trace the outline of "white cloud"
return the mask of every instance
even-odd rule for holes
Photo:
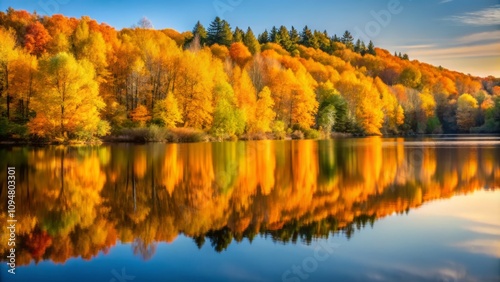
[[[496,5],[482,10],[472,12],[468,12],[461,15],[453,16],[447,19],[463,24],[468,25],[479,26],[483,26],[500,25],[500,5]]]
[[[454,1],[452,0],[441,0],[439,4],[443,4],[448,3]]]

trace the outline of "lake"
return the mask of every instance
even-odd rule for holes
[[[92,147],[0,147],[0,192],[2,203],[0,222],[7,226],[7,167],[15,167],[16,186],[15,211],[16,228],[15,275],[8,273],[9,233],[5,227],[1,233],[1,281],[318,281],[500,281],[500,136],[443,136],[410,139],[374,137],[317,141],[270,141],[180,144],[108,144]]]

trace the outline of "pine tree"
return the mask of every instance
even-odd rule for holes
[[[280,44],[281,40],[278,33],[278,29],[274,26],[273,26],[269,35],[269,41],[275,43]]]
[[[360,54],[364,56],[367,52],[367,49],[365,44],[364,41],[361,41],[360,50]]]
[[[367,53],[372,55],[375,56],[376,54],[374,45],[372,41],[370,39],[369,45],[368,43]]]
[[[260,44],[264,44],[269,42],[269,34],[266,28],[263,33],[258,36],[258,40]]]
[[[354,46],[354,52],[359,53],[361,53],[361,40],[359,39],[358,38]]]
[[[260,46],[259,42],[256,38],[253,32],[249,26],[245,35],[244,34],[243,42],[248,48],[249,50],[252,54],[253,55],[260,52]]]
[[[340,41],[349,49],[353,50],[354,46],[353,43],[354,39],[350,32],[346,30],[343,35]]]
[[[289,33],[286,27],[282,25],[279,30],[278,33],[280,40],[280,44],[285,50],[290,51],[291,51],[292,43],[290,39]]]
[[[234,32],[233,35],[233,40],[234,44],[236,42],[243,42],[244,33],[243,30],[242,30],[238,27],[236,27]]]
[[[198,37],[199,43],[202,47],[203,46],[207,43],[207,32],[204,26],[198,21],[193,29],[192,34],[193,32],[193,40]]]
[[[221,45],[224,45],[228,47],[231,45],[233,38],[233,36],[231,28],[228,22],[224,20],[223,21],[222,33],[221,40]]]
[[[229,47],[232,42],[233,35],[230,26],[228,22],[224,20],[222,20],[218,17],[216,17],[209,26],[208,31],[208,35],[207,37],[209,45],[217,44],[222,45]]]
[[[308,27],[306,24],[301,34],[301,42],[299,42],[307,47],[315,48],[319,48],[319,45],[316,38],[313,33]]]
[[[300,41],[300,35],[298,31],[292,26],[290,31],[289,34],[290,41],[295,45],[299,43]]]

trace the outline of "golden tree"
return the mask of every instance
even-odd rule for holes
[[[101,121],[99,112],[105,105],[101,97],[99,97],[98,85],[95,79],[95,73],[92,65],[87,61],[78,61],[71,55],[67,53],[61,53],[40,62],[40,78],[41,82],[40,94],[34,99],[33,108],[36,113],[36,117],[30,122],[29,127],[31,133],[41,137],[58,138],[65,141],[69,138],[91,138],[95,136],[105,135],[109,129],[109,127],[106,122]]]
[[[466,93],[460,96],[457,102],[457,124],[460,130],[465,131],[469,131],[471,127],[475,126],[478,106],[477,100],[471,95]]]
[[[271,131],[271,123],[275,120],[276,114],[273,109],[274,102],[271,96],[271,92],[268,87],[264,87],[264,89],[259,93],[257,103],[255,116],[255,120],[250,124],[250,131],[260,133],[265,133]]]
[[[177,123],[182,122],[182,116],[178,106],[177,100],[172,93],[169,93],[165,99],[158,101],[155,105],[153,112],[153,116],[155,119],[159,119],[164,126],[168,128],[175,128]]]

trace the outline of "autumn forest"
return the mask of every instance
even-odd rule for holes
[[[145,18],[132,27],[119,30],[86,17],[79,19],[59,15],[41,16],[20,10],[9,9],[0,13],[0,140],[27,140],[43,142],[91,141],[112,136],[126,140],[132,135],[155,141],[184,141],[180,136],[192,134],[215,140],[240,139],[292,138],[296,139],[328,137],[338,133],[362,135],[393,135],[459,133],[500,133],[500,78],[480,78],[413,60],[406,55],[377,48],[372,41],[364,42],[354,38],[348,30],[339,36],[308,28],[272,27],[260,34],[254,34],[251,28],[233,28],[224,19],[216,18],[205,26],[197,21],[192,31],[180,32],[170,29],[156,30]]]

